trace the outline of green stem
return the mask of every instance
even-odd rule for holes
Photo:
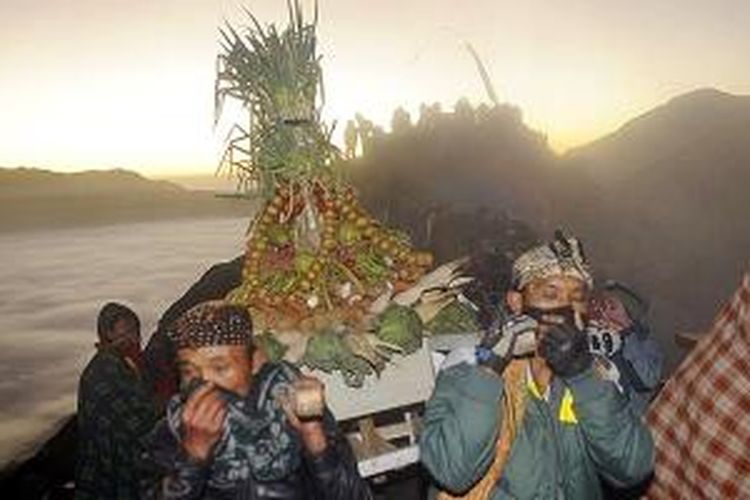
[[[360,280],[356,276],[347,266],[340,262],[334,260],[333,262],[336,267],[343,273],[344,273],[348,280],[350,280],[357,290],[361,296],[365,294],[365,289]]]

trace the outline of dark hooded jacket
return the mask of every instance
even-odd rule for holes
[[[138,499],[138,458],[142,451],[139,439],[151,429],[157,420],[156,410],[139,376],[117,352],[101,348],[88,364],[81,377],[78,392],[78,444],[75,481],[77,499],[97,499],[106,498],[115,500]]]
[[[274,402],[275,387],[287,383],[295,376],[296,368],[286,363],[268,363],[255,376],[250,393],[242,400],[230,402],[225,433],[216,446],[212,459],[204,463],[195,463],[185,454],[179,442],[181,401],[178,394],[169,403],[166,416],[146,439],[146,452],[143,463],[162,472],[161,479],[155,482],[147,478],[143,484],[144,498],[178,500],[199,499],[354,500],[372,498],[368,485],[360,476],[353,453],[346,439],[338,430],[332,414],[326,410],[323,421],[329,444],[320,456],[312,456],[304,449],[298,435],[290,429],[282,412]]]

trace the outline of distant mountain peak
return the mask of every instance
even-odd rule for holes
[[[164,180],[156,180],[150,179],[134,171],[121,168],[114,168],[103,170],[97,170],[93,169],[70,172],[59,172],[33,167],[0,168],[0,179],[3,183],[0,194],[13,192],[22,186],[25,193],[65,190],[74,190],[80,195],[91,194],[97,192],[132,191],[148,191],[177,192],[184,191],[182,187],[174,183]]]
[[[705,148],[731,149],[733,144],[747,143],[748,126],[750,122],[750,96],[732,94],[713,88],[700,88],[677,96],[658,106],[628,121],[614,132],[583,146],[573,149],[566,154],[567,159],[585,159],[588,164],[609,165],[608,170],[622,173],[636,171],[645,166],[675,155],[688,155],[688,151],[698,154]]]
[[[682,123],[687,117],[696,119],[695,112],[704,115],[718,115],[720,119],[724,116],[727,110],[739,105],[750,103],[750,96],[735,95],[710,87],[706,87],[687,92],[671,98],[665,103],[627,122],[618,132],[653,121],[670,117]]]
[[[681,94],[672,98],[667,102],[666,106],[679,105],[692,102],[710,102],[718,100],[738,98],[740,96],[725,92],[712,87],[704,87]]]

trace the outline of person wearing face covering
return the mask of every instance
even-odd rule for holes
[[[603,496],[599,476],[618,486],[629,486],[643,481],[652,473],[654,457],[653,441],[648,429],[628,408],[627,400],[615,384],[609,380],[603,364],[590,351],[584,325],[587,303],[593,280],[580,243],[558,232],[550,243],[529,250],[516,260],[513,267],[513,288],[506,293],[506,307],[512,315],[493,343],[484,341],[468,356],[457,358],[438,374],[433,394],[426,404],[420,446],[421,460],[434,480],[433,495],[440,499],[599,499]]]
[[[77,412],[78,440],[75,481],[75,499],[140,499],[138,460],[142,450],[138,441],[149,432],[157,420],[156,409],[141,378],[142,367],[140,322],[135,312],[121,304],[112,302],[105,305],[99,313],[97,323],[98,340],[96,353],[84,370],[79,382]]]
[[[174,346],[181,389],[167,402],[166,415],[144,441],[147,450],[142,460],[160,471],[161,478],[157,482],[142,481],[143,497],[147,499],[195,499],[372,500],[372,495],[367,484],[358,472],[356,460],[346,438],[338,429],[333,415],[325,408],[322,385],[317,379],[303,376],[295,366],[285,362],[267,362],[262,351],[254,347],[252,321],[247,309],[220,301],[209,301],[198,304],[184,313],[168,327],[166,334]],[[319,394],[320,412],[302,415],[289,394],[300,394],[302,385],[312,389],[307,395]]]
[[[661,381],[664,359],[664,354],[658,342],[650,333],[649,326],[645,319],[647,308],[644,301],[632,290],[617,282],[609,282],[603,289],[596,291],[590,298],[587,330],[591,351],[599,354],[610,361],[613,378],[628,398],[631,409],[638,415],[644,414]],[[624,299],[635,297],[629,303]]]

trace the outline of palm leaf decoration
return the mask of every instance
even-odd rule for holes
[[[227,145],[219,167],[237,178],[242,189],[247,192],[258,190],[268,199],[279,184],[311,179],[323,174],[339,156],[338,150],[330,141],[331,132],[321,120],[321,108],[323,104],[322,71],[316,43],[317,9],[314,22],[305,22],[298,0],[290,0],[288,4],[290,25],[280,32],[273,24],[264,28],[251,12],[244,10],[249,22],[243,29],[236,29],[228,24],[220,30],[222,51],[217,59],[217,75],[215,85],[215,122],[220,118],[227,98],[238,99],[248,114],[247,123],[233,125],[226,142]]]

